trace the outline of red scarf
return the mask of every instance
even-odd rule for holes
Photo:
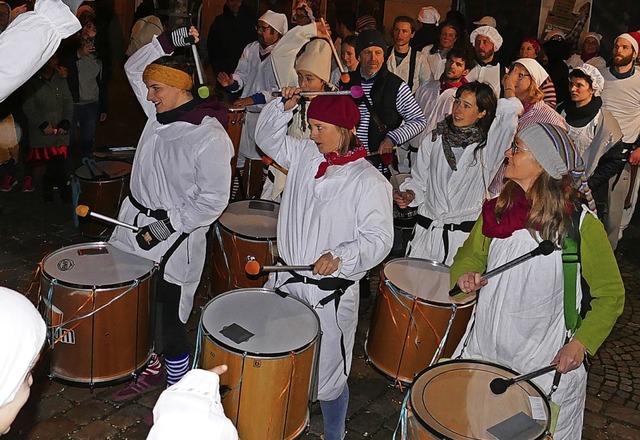
[[[524,191],[519,186],[515,194],[515,198],[512,206],[503,212],[499,223],[496,217],[495,209],[497,198],[486,201],[483,205],[482,210],[483,225],[482,232],[484,236],[491,238],[506,238],[511,236],[516,230],[525,229],[529,212],[531,208],[530,202],[526,198]]]
[[[446,75],[442,74],[439,81],[440,85],[439,94],[441,94],[446,90],[452,88],[458,88],[463,85],[469,82],[468,81],[464,76],[460,78],[460,81],[455,83],[451,83],[446,81],[445,76]]]
[[[317,179],[324,176],[329,166],[334,165],[343,165],[367,156],[367,152],[364,145],[359,141],[357,147],[348,151],[344,156],[339,156],[338,153],[334,152],[328,154],[324,154],[325,161],[320,163],[315,178]]]

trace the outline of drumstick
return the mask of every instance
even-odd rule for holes
[[[341,73],[341,79],[340,77],[341,82],[345,83],[345,84],[350,82],[350,76],[342,64],[340,59],[338,55],[334,43],[329,35],[328,41],[332,50],[332,52],[336,60],[338,66]],[[321,16],[321,22],[323,26],[327,29],[326,21]]]
[[[558,363],[554,363],[550,365],[542,368],[541,368],[529,373],[516,376],[510,379],[497,378],[492,380],[490,383],[490,388],[493,393],[497,395],[502,394],[506,392],[507,388],[516,383],[525,380],[533,379],[534,378],[547,373],[556,369]]]
[[[380,153],[379,151],[375,151],[373,152],[369,152],[367,153],[367,157],[376,156],[374,155],[388,154],[392,154],[390,153]],[[395,150],[399,147],[395,146],[391,149],[394,150]]]
[[[262,159],[263,164],[267,166],[272,166],[279,171],[286,175],[288,174],[288,170],[278,164],[273,159],[268,156],[263,156]]]
[[[305,265],[283,266],[263,266],[251,256],[248,257],[249,261],[245,265],[245,271],[250,275],[257,275],[263,272],[286,271],[297,271],[295,270],[308,271],[313,270],[314,266],[312,265]]]
[[[78,205],[75,210],[77,215],[84,218],[88,215],[102,221],[124,227],[129,229],[135,232],[139,232],[139,227],[126,223],[120,221],[116,219],[91,211],[89,207],[85,205]]]

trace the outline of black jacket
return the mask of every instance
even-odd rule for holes
[[[223,13],[216,17],[209,30],[207,41],[207,48],[212,68],[214,72],[225,72],[229,74],[234,73],[245,46],[252,42],[257,40],[257,35],[256,31],[257,21],[256,17],[251,13],[248,7],[242,5],[237,16],[234,15],[225,3]]]

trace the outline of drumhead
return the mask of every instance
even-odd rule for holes
[[[389,261],[384,268],[384,276],[389,281],[397,288],[406,293],[432,303],[451,305],[452,304],[470,304],[474,302],[475,296],[470,296],[460,299],[456,299],[449,296],[450,274],[449,267],[435,261],[415,258],[400,258]]]
[[[202,324],[207,333],[216,341],[236,352],[267,356],[282,355],[306,347],[316,339],[319,334],[320,328],[318,317],[312,309],[301,301],[291,296],[283,297],[268,289],[238,289],[218,296],[209,302],[202,311]],[[243,331],[253,333],[250,337],[242,342],[235,342],[240,338],[227,336],[225,328],[237,330],[236,335],[249,335]]]
[[[225,228],[231,232],[244,237],[250,238],[275,240],[277,235],[277,222],[279,211],[279,204],[271,201],[263,200],[245,200],[232,203],[231,202],[219,219],[219,223]]]
[[[117,180],[130,174],[132,169],[132,165],[126,162],[118,161],[100,161],[96,163],[93,176],[88,166],[84,165],[78,168],[75,172],[76,176],[81,179],[95,181]]]
[[[551,417],[549,404],[543,392],[530,381],[521,381],[509,387],[505,393],[496,396],[490,389],[490,382],[497,378],[510,379],[518,374],[504,367],[483,361],[461,360],[454,360],[437,364],[424,370],[414,381],[410,391],[410,401],[412,410],[415,416],[426,429],[440,438],[456,439],[496,439],[486,430],[521,412],[533,418],[530,397],[542,402],[545,420],[535,420],[539,426],[529,438],[534,439],[542,438],[550,426]]]
[[[48,255],[43,262],[43,273],[51,279],[56,279],[60,284],[84,288],[91,288],[95,286],[103,288],[120,286],[129,284],[134,280],[143,278],[150,273],[154,266],[154,262],[122,251],[107,243],[99,242],[73,245],[63,248]]]

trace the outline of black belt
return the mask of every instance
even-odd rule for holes
[[[323,306],[335,300],[336,321],[341,334],[340,343],[341,354],[343,359],[343,373],[348,376],[346,361],[346,351],[344,343],[344,335],[337,321],[337,315],[340,299],[351,285],[355,284],[355,281],[343,278],[331,277],[316,279],[301,275],[293,271],[286,271],[292,276],[281,285],[275,289],[275,293],[285,298],[288,294],[280,289],[285,285],[299,283],[314,285],[324,291],[332,291],[332,293],[323,298],[318,303]],[[283,265],[287,265],[280,256],[277,261]]]
[[[163,220],[168,218],[168,214],[166,210],[162,209],[157,209],[153,210],[144,206],[138,201],[129,193],[128,197],[133,206],[146,216],[155,218],[157,220]]]
[[[442,263],[444,264],[448,256],[449,248],[449,244],[448,233],[451,231],[461,231],[466,233],[470,233],[472,229],[475,224],[475,221],[465,221],[458,224],[451,223],[443,224],[443,242],[445,253]],[[419,214],[416,217],[417,224],[426,229],[430,229],[429,228],[433,222],[433,220]]]

